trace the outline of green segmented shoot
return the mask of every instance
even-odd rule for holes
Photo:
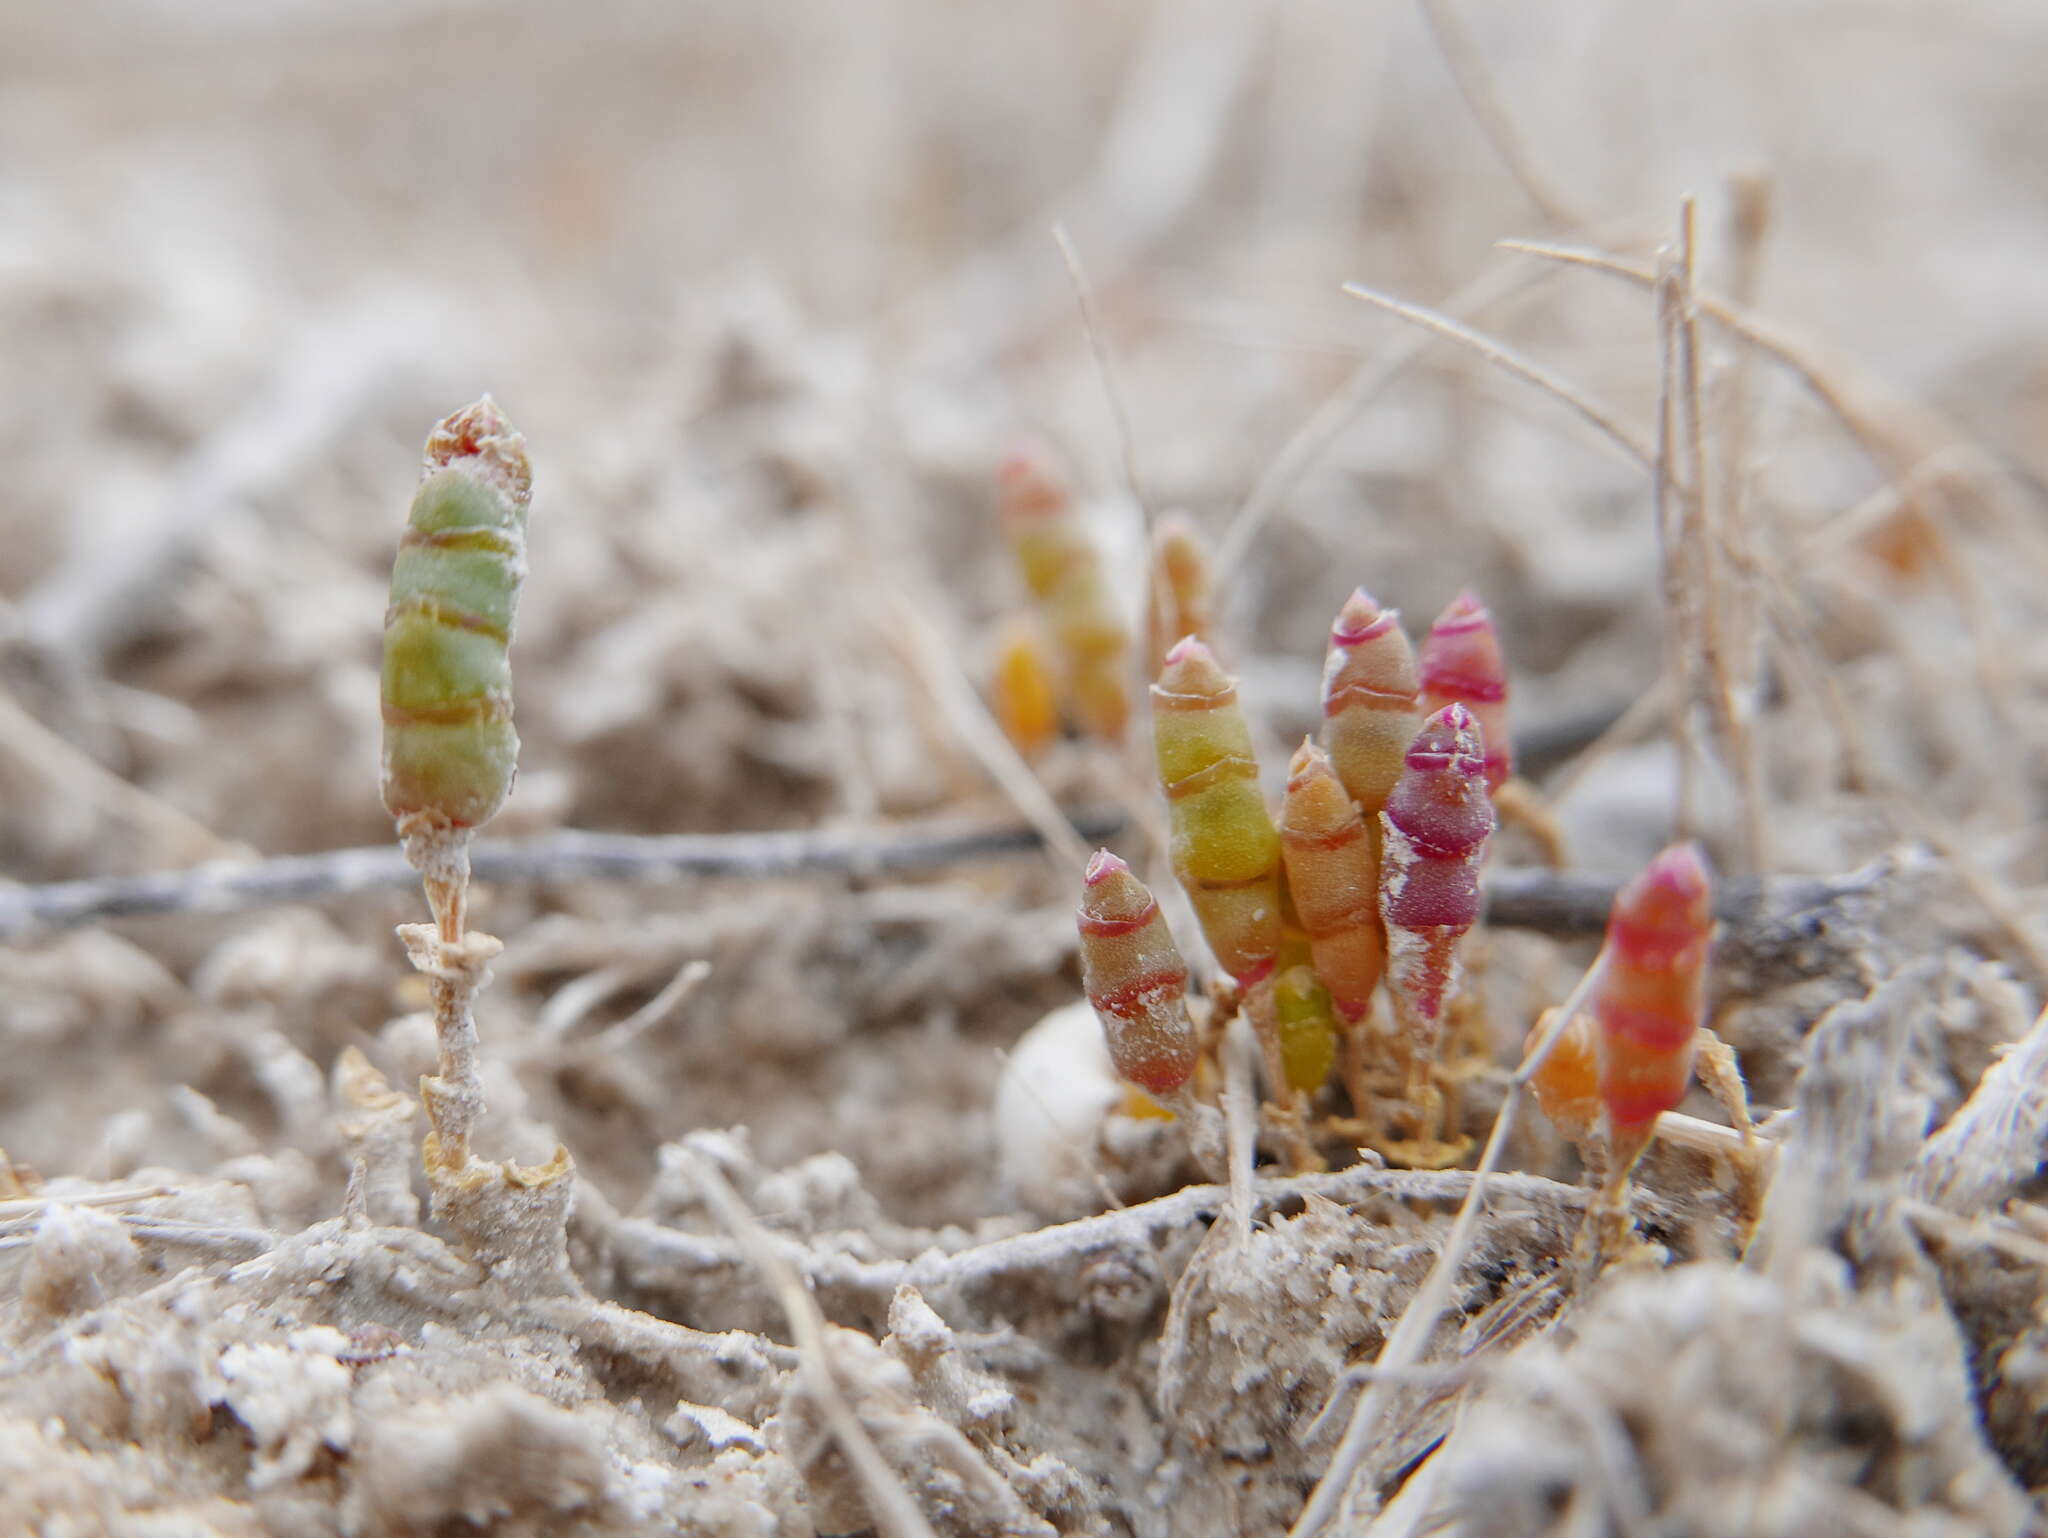
[[[1298,965],[1279,969],[1273,982],[1274,1010],[1278,1022],[1281,1058],[1288,1088],[1299,1093],[1314,1094],[1327,1081],[1336,1062],[1340,1028],[1331,995],[1310,966]]]
[[[488,396],[441,422],[427,441],[423,470],[393,570],[382,671],[383,798],[403,834],[426,822],[450,829],[473,829],[499,810],[514,780],[518,742],[513,726],[509,656],[518,596],[525,569],[525,536],[532,475],[524,441]]]
[[[1247,991],[1271,976],[1280,943],[1279,840],[1260,790],[1251,737],[1232,681],[1200,641],[1189,636],[1174,647],[1151,694],[1157,763],[1172,825],[1171,862],[1219,963]]]

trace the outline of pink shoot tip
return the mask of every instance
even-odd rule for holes
[[[1225,703],[1223,697],[1232,694],[1234,687],[1231,677],[1221,666],[1208,646],[1194,635],[1181,638],[1167,653],[1156,686],[1155,700],[1177,696]]]
[[[1096,850],[1089,860],[1084,875],[1085,884],[1093,886],[1119,873],[1128,872],[1128,864],[1108,849],[1104,848]]]
[[[1331,639],[1333,645],[1346,648],[1354,647],[1385,633],[1398,623],[1398,611],[1384,609],[1365,588],[1359,586],[1345,602],[1332,626]]]
[[[1438,627],[1465,627],[1490,622],[1490,617],[1482,601],[1471,588],[1459,591],[1436,622]]]
[[[1464,777],[1479,777],[1484,773],[1485,763],[1481,729],[1475,717],[1464,705],[1453,702],[1429,717],[1407,750],[1405,762],[1409,769],[1418,773],[1434,773],[1449,769]]]

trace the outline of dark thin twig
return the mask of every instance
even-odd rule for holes
[[[1037,833],[1026,826],[979,827],[933,822],[882,832],[825,830],[724,834],[647,835],[562,831],[517,843],[480,843],[471,854],[475,879],[492,882],[604,880],[661,883],[716,877],[762,879],[824,872],[901,876],[972,861],[1030,852],[1041,847]],[[408,889],[418,880],[397,844],[254,861],[215,861],[172,871],[0,889],[0,942],[111,919],[163,914],[225,914],[261,907]],[[1074,815],[1074,827],[1090,843],[1106,842],[1122,831],[1126,818],[1115,809],[1092,809]]]
[[[884,834],[830,831],[660,836],[563,831],[519,843],[478,845],[472,857],[476,879],[497,882],[621,881],[663,885],[710,878],[769,879],[807,874],[904,875],[1032,851],[1040,847],[1036,833],[1023,825],[994,828],[925,823]],[[107,920],[166,914],[223,914],[270,906],[408,889],[417,877],[395,844],[249,862],[214,862],[180,870],[0,890],[0,943]],[[1808,963],[1846,907],[1875,894],[1889,868],[1882,863],[1841,876],[1748,878],[1723,884],[1718,905],[1724,928],[1718,951],[1725,964],[1748,976],[1773,976]],[[1486,922],[1565,937],[1599,935],[1620,882],[1610,877],[1534,869],[1498,869],[1486,878]],[[1127,819],[1113,808],[1076,814],[1075,827],[1092,842],[1107,842],[1123,831]]]

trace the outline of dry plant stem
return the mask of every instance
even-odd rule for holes
[[[1767,869],[1770,859],[1764,800],[1762,745],[1756,730],[1762,673],[1764,632],[1756,588],[1761,567],[1756,501],[1748,493],[1752,392],[1756,347],[1745,339],[1738,339],[1722,402],[1719,532],[1734,577],[1727,596],[1728,656],[1733,714],[1742,731],[1738,775],[1747,806],[1755,805],[1751,873]],[[1753,307],[1760,286],[1761,252],[1772,218],[1773,184],[1765,175],[1739,175],[1729,178],[1731,289],[1736,305],[1745,310]]]
[[[1009,827],[980,831],[919,830],[903,839],[876,839],[830,831],[734,835],[631,835],[559,833],[521,844],[488,843],[474,852],[477,879],[554,885],[583,880],[655,885],[718,877],[770,881],[810,872],[878,874],[920,873],[1040,848],[1034,829]],[[398,848],[376,846],[255,862],[216,862],[179,871],[0,890],[0,943],[16,943],[86,924],[164,914],[222,914],[404,889],[418,880]],[[1716,908],[1737,948],[1766,962],[1795,951],[1802,942],[1787,929],[1871,888],[1868,871],[1829,877],[1748,878],[1725,883]],[[1600,934],[1619,883],[1610,877],[1530,868],[1499,868],[1486,872],[1484,921],[1489,925],[1573,938]],[[1121,813],[1080,814],[1078,824],[1093,837],[1112,837],[1125,825]]]
[[[1262,530],[1314,462],[1336,442],[1368,404],[1428,348],[1427,337],[1411,336],[1399,339],[1365,360],[1289,439],[1252,488],[1217,546],[1216,569],[1227,573],[1241,570]],[[1538,285],[1541,272],[1511,263],[1492,268],[1448,297],[1440,308],[1450,316],[1465,316],[1497,301]]]
[[[1760,760],[1745,713],[1738,699],[1749,673],[1731,663],[1727,621],[1734,609],[1733,580],[1754,581],[1754,566],[1745,543],[1742,563],[1735,562],[1729,531],[1719,522],[1720,505],[1711,493],[1705,437],[1696,275],[1697,251],[1697,210],[1693,198],[1683,199],[1674,320],[1679,363],[1680,398],[1687,443],[1684,538],[1696,587],[1694,643],[1706,686],[1706,701],[1723,762],[1738,788],[1741,811],[1742,860],[1746,873],[1761,872],[1769,855]]]
[[[1653,515],[1658,544],[1664,615],[1664,694],[1669,710],[1667,725],[1677,761],[1673,837],[1691,839],[1697,832],[1698,757],[1692,731],[1695,653],[1689,644],[1691,592],[1690,550],[1682,536],[1683,514],[1673,509],[1684,497],[1677,484],[1674,410],[1676,355],[1673,318],[1678,301],[1676,275],[1668,254],[1660,253],[1656,290],[1660,344],[1660,383],[1657,425],[1657,453],[1653,487]]]
[[[1266,1102],[1269,1119],[1291,1174],[1304,1174],[1325,1167],[1308,1133],[1308,1095],[1289,1084],[1272,982],[1270,975],[1244,990],[1240,1014],[1248,1021],[1256,1040],[1266,1084]]]
[[[459,1174],[469,1166],[471,1135],[484,1107],[479,1068],[479,1046],[471,1001],[485,980],[487,963],[502,949],[496,938],[478,933],[466,934],[457,942],[446,941],[432,925],[404,925],[398,930],[414,966],[427,977],[438,1048],[437,1073],[421,1080],[421,1096],[432,1125],[425,1154],[430,1173]]]
[[[772,1243],[767,1232],[718,1170],[692,1151],[682,1153],[682,1168],[713,1214],[741,1246],[748,1259],[771,1288],[786,1317],[800,1358],[799,1367],[846,1459],[858,1476],[879,1527],[896,1538],[937,1538],[930,1525],[855,1414],[838,1381],[826,1344],[824,1318],[802,1279]]]
[[[1970,474],[1980,483],[2000,481],[2012,475],[2010,467],[1951,423],[1918,402],[1907,400],[1858,362],[1780,329],[1744,306],[1703,289],[1694,295],[1699,311],[1736,338],[1787,367],[1842,424],[1886,478],[1901,482],[1913,467],[1937,453],[1953,451],[1961,457],[1957,474]],[[1605,273],[1647,287],[1656,285],[1655,269],[1599,250],[1523,240],[1503,240],[1500,249]],[[2048,539],[2002,497],[1986,496],[1986,504],[2002,518],[2017,547],[2026,549],[2037,566],[2048,566]]]
[[[502,947],[492,936],[464,933],[470,832],[431,813],[416,813],[400,820],[399,829],[409,862],[418,870],[437,924],[400,926],[399,933],[413,965],[427,978],[438,1047],[437,1074],[421,1079],[421,1095],[432,1126],[426,1149],[427,1167],[432,1175],[460,1174],[469,1166],[471,1134],[484,1108],[472,999],[485,981],[487,964]]]
[[[928,1253],[911,1260],[862,1260],[840,1253],[817,1253],[788,1235],[766,1235],[775,1252],[818,1288],[848,1288],[868,1299],[885,1301],[900,1286],[968,1292],[1085,1261],[1087,1257],[1121,1245],[1150,1246],[1157,1237],[1228,1214],[1233,1196],[1228,1184],[1189,1186],[1154,1200],[946,1253]],[[1473,1171],[1412,1171],[1361,1164],[1339,1171],[1251,1180],[1253,1218],[1313,1195],[1341,1204],[1379,1194],[1401,1202],[1440,1204],[1463,1200],[1472,1189]],[[611,1243],[634,1254],[650,1271],[713,1272],[741,1264],[747,1256],[718,1241],[639,1218],[619,1218],[611,1224]],[[1590,1194],[1584,1187],[1510,1171],[1489,1177],[1490,1188],[1515,1198],[1549,1205],[1565,1212],[1583,1212]]]
[[[28,1197],[0,1201],[0,1221],[37,1216],[53,1206],[76,1206],[91,1207],[114,1206],[159,1198],[176,1194],[174,1187],[152,1185],[120,1188],[77,1195]]]
[[[1435,1263],[1388,1335],[1374,1364],[1375,1376],[1361,1396],[1328,1467],[1290,1531],[1290,1538],[1315,1538],[1338,1513],[1350,1483],[1372,1448],[1388,1399],[1401,1374],[1415,1367],[1449,1304],[1452,1286],[1471,1244],[1488,1181],[1496,1169],[1517,1115],[1523,1088],[1543,1064],[1569,1022],[1585,1004],[1600,981],[1601,967],[1597,959],[1552,1016],[1551,1024],[1514,1073],[1458,1213]]]
[[[1790,368],[1840,421],[1888,473],[1894,469],[1896,441],[1902,437],[1965,440],[1945,424],[1935,422],[1925,410],[1894,399],[1879,406],[1862,397],[1881,391],[1881,384],[1841,357],[1826,355],[1817,345],[1794,338],[1736,304],[1705,290],[1694,295],[1700,311],[1731,333]],[[1658,278],[1655,269],[1596,249],[1508,239],[1498,243],[1501,249],[1603,272],[1652,288]]]
[[[1347,291],[1477,350],[1488,359],[1563,398],[1655,476],[1661,488],[1669,482],[1668,456],[1654,454],[1583,396],[1492,342],[1431,313],[1347,284]],[[1922,812],[1893,792],[1887,801],[1893,821],[1909,836],[1925,839],[1949,856],[1966,885],[2004,929],[2039,975],[2048,976],[2048,953],[2035,941],[1998,883],[1961,856],[1952,838],[1947,838]],[[1773,583],[1782,583],[1782,575],[1772,574],[1771,580],[1758,582],[1780,638],[1802,662],[1814,693],[1828,703],[1845,747],[1858,735],[1833,678],[1796,615],[1797,605],[1774,593]],[[1874,434],[1866,419],[1853,416],[1824,378],[1807,372],[1812,366],[1796,353],[1778,351],[1786,345],[1746,321],[1740,322],[1708,296],[1697,296],[1701,308],[1793,366],[1855,432],[1860,422]],[[1508,241],[1512,249],[1592,266],[1642,281],[1655,281],[1655,275],[1612,257]],[[1867,768],[1873,760],[1860,748],[1854,756]]]
[[[1384,310],[1445,339],[1457,341],[1508,372],[1556,397],[1607,437],[1625,449],[1638,463],[1653,468],[1657,462],[1655,453],[1618,424],[1610,414],[1568,382],[1501,343],[1478,333],[1445,315],[1355,283],[1345,283],[1342,289],[1347,295]]]
[[[1259,13],[1227,0],[1192,0],[1152,11],[1088,174],[1017,225],[1014,233],[969,258],[894,319],[909,339],[912,376],[947,376],[972,370],[997,353],[1028,339],[1061,314],[1061,289],[1045,258],[1044,233],[1060,209],[1069,224],[1089,235],[1097,276],[1111,282],[1171,230],[1206,185],[1224,152],[1233,107],[1263,56]]]
[[[1551,222],[1563,228],[1579,228],[1585,223],[1546,175],[1537,168],[1526,138],[1507,114],[1471,40],[1445,0],[1419,0],[1421,10],[1462,100],[1488,143],[1532,203]]]
[[[1075,291],[1085,335],[1117,437],[1127,490],[1142,515],[1148,506],[1139,477],[1134,438],[1124,398],[1109,357],[1095,293],[1065,223],[1056,221],[1051,228]]]
[[[719,878],[770,880],[810,874],[902,875],[940,871],[955,865],[1039,851],[1042,834],[1033,828],[936,820],[883,831],[828,829],[736,834],[634,835],[562,830],[523,842],[488,842],[472,855],[476,880],[554,885],[577,881],[611,881],[655,885]],[[162,914],[228,914],[265,906],[318,901],[410,888],[419,878],[399,848],[382,845],[260,860],[215,861],[175,871],[0,889],[0,943],[108,920]],[[1073,813],[1073,826],[1092,841],[1116,837],[1129,823],[1121,809],[1096,808]]]
[[[1085,866],[1090,851],[1087,844],[992,717],[960,665],[957,655],[909,598],[897,591],[887,593],[885,633],[897,641],[900,654],[935,702],[958,738],[1023,816],[1036,828],[1046,849],[1072,876]]]
[[[590,1039],[585,1050],[592,1056],[607,1056],[621,1050],[647,1031],[666,1022],[685,1008],[711,974],[712,963],[699,957],[687,963],[648,1001],[633,1012]]]
[[[1551,783],[1548,800],[1552,806],[1560,805],[1567,800],[1590,771],[1616,751],[1632,744],[1649,732],[1659,717],[1667,714],[1668,675],[1661,672],[1580,751]]]
[[[1347,285],[1347,291],[1465,344],[1514,373],[1558,394],[1662,482],[1668,480],[1666,464],[1584,397],[1483,337],[1394,299]],[[2036,942],[1997,882],[1960,855],[1955,845],[1924,814],[1893,792],[1887,802],[1893,821],[1910,837],[1924,838],[1953,860],[1958,874],[1990,915],[1998,921],[2038,975],[2048,976],[2048,953]],[[1834,680],[1795,613],[1797,605],[1774,593],[1774,579],[1760,583],[1775,630],[1794,656],[1803,659],[1803,669],[1816,696],[1828,702],[1846,746],[1854,729]],[[1596,254],[1510,242],[1510,248],[1590,265],[1641,280],[1643,269]],[[1743,332],[1805,374],[1797,355],[1778,354],[1776,340],[1752,328]],[[1707,296],[1700,296],[1700,307],[1733,329],[1735,322]],[[1853,421],[1825,386],[1809,377],[1809,382],[1853,427]],[[1872,761],[1866,750],[1856,755],[1866,768]]]
[[[1239,1249],[1249,1244],[1253,1204],[1252,1190],[1255,1156],[1253,1061],[1257,1048],[1249,1036],[1249,1024],[1240,1016],[1228,1023],[1223,1048],[1224,1084],[1223,1108],[1226,1133],[1230,1223]]]

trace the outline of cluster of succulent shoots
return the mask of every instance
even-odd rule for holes
[[[1324,679],[1323,732],[1294,755],[1277,820],[1263,793],[1251,732],[1231,678],[1211,650],[1208,562],[1185,521],[1167,519],[1155,533],[1148,628],[1154,663],[1150,702],[1157,771],[1169,813],[1171,866],[1261,1048],[1270,1117],[1291,1163],[1315,1163],[1305,1124],[1309,1105],[1341,1062],[1359,1133],[1406,1163],[1442,1163],[1460,1150],[1445,1138],[1440,1054],[1458,975],[1459,944],[1479,916],[1479,875],[1495,820],[1490,795],[1510,774],[1505,670],[1491,620],[1470,594],[1452,602],[1417,654],[1397,620],[1361,589],[1343,607],[1333,628]],[[1151,894],[1123,862],[1104,852],[1090,866],[1080,914],[1084,972],[1119,1074],[1165,1101],[1189,1094],[1201,1057],[1184,1000],[1187,970]],[[1004,523],[1057,638],[1060,606],[1102,593],[1100,566],[1065,556],[1065,599],[1049,576],[1047,519],[1072,518],[1071,499],[1048,497],[1046,473],[1013,459],[1003,474]],[[998,687],[999,702],[1026,699],[1022,689]]]
[[[1506,670],[1498,633],[1482,602],[1461,592],[1414,647],[1394,612],[1358,588],[1335,617],[1322,676],[1322,729],[1293,753],[1277,815],[1264,798],[1251,731],[1214,646],[1210,561],[1186,518],[1168,513],[1155,524],[1144,623],[1154,752],[1169,816],[1171,868],[1262,1052],[1268,1116],[1287,1160],[1302,1168],[1319,1161],[1307,1129],[1310,1104],[1337,1075],[1354,1113],[1333,1127],[1403,1164],[1446,1164],[1465,1151],[1451,1121],[1456,1072],[1443,1060],[1459,993],[1461,944],[1481,915],[1480,877],[1500,804],[1545,840],[1546,824],[1515,780]],[[1624,1181],[1660,1114],[1678,1104],[1690,1079],[1711,917],[1705,868],[1690,845],[1668,851],[1620,897],[1586,1012],[1570,1023],[1533,1085],[1545,1110],[1613,1181]],[[1040,450],[1015,453],[999,473],[999,517],[1037,611],[1004,629],[992,691],[1000,718],[1021,750],[1034,754],[1070,720],[1090,737],[1118,742],[1129,715],[1127,646],[1101,556],[1085,532],[1073,495]],[[1188,969],[1153,895],[1124,861],[1103,850],[1088,865],[1079,917],[1084,980],[1119,1076],[1167,1107],[1188,1107],[1201,1092],[1206,1045],[1187,1006]]]

